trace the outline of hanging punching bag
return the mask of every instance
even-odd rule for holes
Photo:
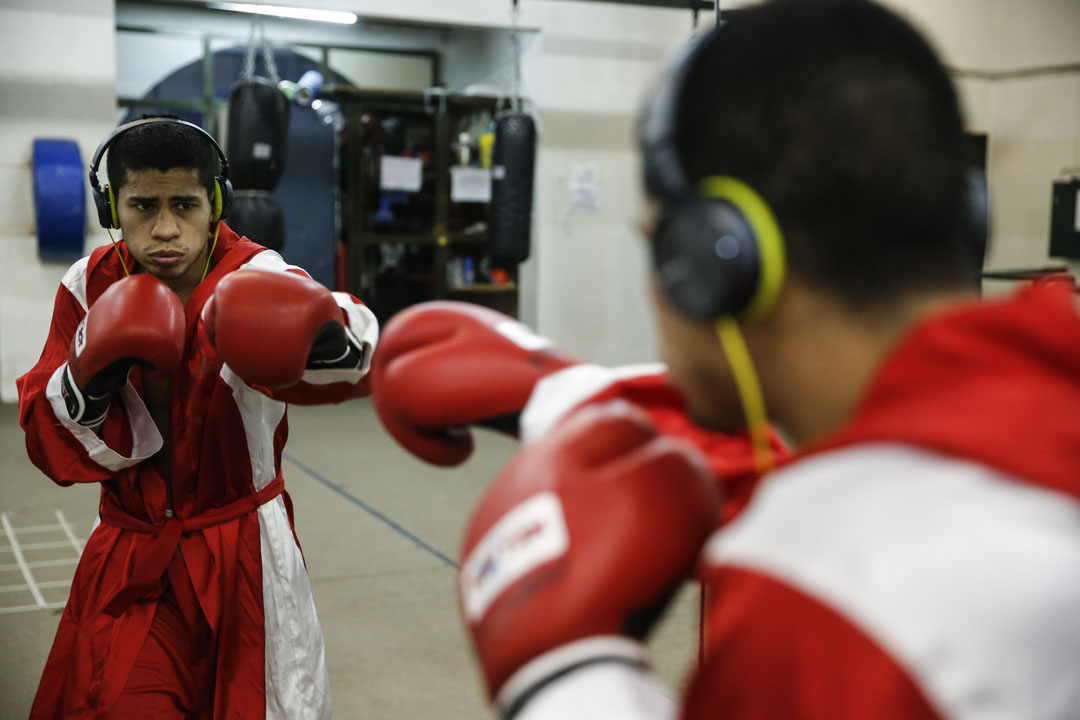
[[[229,213],[228,222],[229,227],[238,233],[267,248],[280,252],[284,244],[284,222],[282,210],[270,192],[258,190],[239,190],[234,192],[233,204]]]
[[[536,129],[532,116],[513,111],[502,115],[495,119],[495,137],[492,168],[492,192],[490,210],[489,252],[495,264],[517,265],[527,259],[530,253],[531,218],[536,144]]]
[[[230,177],[235,189],[274,190],[284,170],[290,107],[288,100],[271,80],[256,76],[239,80],[230,91],[227,152],[230,162]]]

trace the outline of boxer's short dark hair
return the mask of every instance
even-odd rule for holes
[[[129,172],[151,169],[166,172],[174,168],[193,169],[197,171],[200,184],[207,190],[208,198],[212,200],[214,191],[214,180],[220,171],[220,162],[215,150],[197,130],[177,123],[165,122],[152,122],[126,130],[108,149],[107,170],[108,182],[116,194],[127,181]],[[145,115],[141,118],[154,118],[181,119],[173,115]]]
[[[866,0],[774,0],[741,12],[724,27],[721,36],[690,74],[680,110],[679,143],[683,164],[692,181],[711,175],[734,175],[751,185],[770,203],[785,232],[790,272],[855,308],[890,300],[913,289],[970,284],[973,271],[965,237],[965,139],[957,95],[949,76],[927,41],[899,16]]]

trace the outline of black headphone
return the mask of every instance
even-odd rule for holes
[[[688,76],[708,47],[723,33],[719,28],[690,43],[672,62],[643,109],[639,126],[639,139],[643,155],[645,185],[650,194],[659,199],[661,211],[652,239],[653,260],[663,291],[677,309],[694,320],[711,321],[728,315],[751,321],[767,312],[779,291],[785,272],[784,242],[780,228],[767,203],[747,184],[734,177],[708,177],[699,189],[693,188],[680,161],[677,139],[678,113]]]
[[[639,125],[639,141],[642,149],[646,190],[660,201],[660,215],[652,237],[653,263],[665,295],[680,312],[693,319],[707,322],[730,316],[749,322],[763,316],[772,306],[782,286],[786,268],[783,233],[767,202],[743,181],[732,177],[709,177],[694,189],[680,161],[678,146],[678,114],[689,75],[703,54],[724,34],[722,26],[691,42],[672,62],[643,108]],[[970,170],[965,194],[967,203],[967,233],[973,255],[980,259],[985,252],[989,231],[989,197],[984,175]]]
[[[991,232],[991,199],[985,170],[975,165],[969,165],[966,177],[966,214],[965,231],[969,258],[975,270],[977,282],[981,284],[981,276],[988,251],[988,245]]]
[[[93,156],[89,172],[89,178],[98,215],[98,220],[102,227],[109,229],[120,227],[116,208],[116,199],[111,187],[107,184],[101,188],[97,175],[100,164],[108,148],[122,135],[135,127],[149,123],[166,122],[184,126],[193,129],[206,138],[217,154],[221,167],[220,174],[214,177],[214,191],[211,199],[212,207],[211,223],[219,221],[228,216],[233,200],[233,188],[228,178],[229,164],[225,154],[212,136],[201,127],[178,118],[158,117],[150,117],[130,122],[118,127],[101,142]]]

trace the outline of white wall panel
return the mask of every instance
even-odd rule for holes
[[[15,379],[33,366],[40,354],[47,336],[54,299],[60,280],[67,269],[68,264],[42,263],[37,259],[36,236],[0,234],[0,350],[0,401],[13,401],[17,399]]]
[[[540,143],[532,260],[522,268],[522,316],[591,360],[650,360],[656,346],[645,293],[645,258],[632,226],[639,207],[637,152],[632,131],[635,114],[669,50],[690,36],[688,12],[572,0],[522,0],[521,26],[540,32],[526,36],[526,89],[540,105]],[[888,4],[925,31],[951,68],[976,73],[956,79],[970,130],[988,132],[991,183],[995,196],[995,235],[990,265],[1040,264],[1045,260],[1050,180],[1064,165],[1080,165],[1080,82],[1076,73],[1036,79],[995,80],[978,72],[1080,62],[1080,4],[1075,0],[949,0],[888,0]],[[115,49],[113,5],[110,0],[8,0],[0,10],[0,39],[6,50],[0,61],[0,90],[25,102],[0,108],[0,189],[10,201],[0,209],[9,237],[29,238],[25,204],[30,189],[24,180],[33,136],[75,136],[83,150],[84,162],[115,121]],[[293,4],[344,10],[403,24],[339,26],[267,21],[268,34],[274,41],[385,45],[409,43],[445,51],[447,79],[456,90],[472,82],[501,86],[506,75],[506,53],[474,43],[464,47],[430,24],[506,28],[510,23],[509,3],[490,0],[290,0]],[[595,162],[605,199],[599,213],[573,216],[569,234],[562,219],[568,202],[565,182],[573,162]],[[18,285],[19,299],[39,308],[50,306],[56,281],[45,281],[31,243],[18,254],[0,249],[13,278],[36,277],[39,282]],[[248,17],[218,13],[215,28],[245,40]],[[187,15],[160,6],[125,16],[132,22],[152,23],[164,14]],[[7,378],[4,362],[13,343],[9,323],[0,333],[0,372]],[[0,317],[6,317],[13,291],[0,291]],[[701,14],[702,29],[712,24],[711,14]],[[108,240],[96,231],[88,245]],[[724,1],[725,9],[748,4]]]
[[[990,36],[993,42],[992,50],[987,59],[987,70],[1007,70],[1039,66],[1080,63],[1080,3],[1076,0],[1040,0],[1024,2],[1009,0],[992,0],[988,3],[993,21]]]
[[[49,0],[45,2],[6,0],[0,8],[0,94],[5,100],[0,105],[0,213],[0,401],[16,400],[14,379],[35,363],[47,333],[55,293],[67,263],[42,263],[37,256],[31,170],[32,140],[38,137],[70,138],[79,143],[84,167],[88,165],[94,149],[115,123],[115,24],[112,0]],[[101,232],[88,237],[88,247],[101,242]],[[93,222],[92,207],[87,193],[87,222]]]
[[[4,50],[0,64],[0,79],[20,78],[25,81],[46,83],[60,81],[72,84],[86,83],[91,84],[107,83],[112,86],[115,76],[114,20],[111,15],[89,15],[49,11],[47,4],[39,11],[0,9],[0,45]],[[10,101],[5,96],[5,105]]]
[[[1042,140],[1080,137],[1080,70],[1072,74],[997,81],[993,84],[990,100],[994,139],[1004,140],[1022,137]]]
[[[987,80],[964,78],[954,78],[966,126],[969,131],[983,133],[988,133],[992,125],[991,91],[992,83]]]
[[[30,234],[36,232],[36,228],[32,187],[32,177],[29,165],[14,166],[0,164],[0,234]]]
[[[994,54],[995,47],[990,33],[993,23],[993,7],[984,0],[906,0],[893,4],[895,8],[925,35],[948,67],[962,69],[985,69]]]
[[[117,37],[117,67],[124,67],[124,72],[117,75],[116,92],[120,97],[142,97],[167,75],[176,70],[202,58],[203,48],[201,38],[193,36],[181,36],[141,32],[118,32]]]

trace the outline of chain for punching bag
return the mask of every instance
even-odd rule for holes
[[[273,84],[277,85],[280,79],[272,53],[265,35],[265,27],[261,18],[255,18],[252,23],[249,33],[248,43],[245,55],[245,59],[241,74],[241,80],[249,80],[255,77],[255,61],[256,45],[260,47],[267,75]]]
[[[512,17],[511,40],[513,48],[513,68],[511,110],[495,118],[495,140],[493,153],[492,196],[490,210],[489,253],[496,264],[516,265],[526,260],[530,254],[531,218],[537,133],[534,118],[521,110],[521,93],[520,44],[517,21],[518,3],[512,0]]]
[[[289,101],[278,88],[279,76],[261,19],[256,19],[252,25],[245,59],[240,78],[230,91],[227,154],[230,159],[234,187],[239,190],[255,190],[272,191],[276,186],[284,170],[286,142],[289,122]],[[261,46],[263,60],[268,78],[255,75],[255,55],[257,46]]]

